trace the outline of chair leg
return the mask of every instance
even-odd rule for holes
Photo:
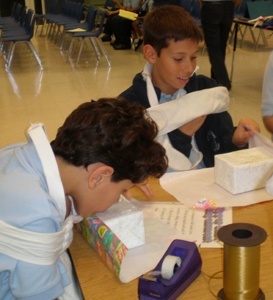
[[[261,34],[263,41],[264,45],[267,46],[268,46],[267,38],[266,37],[264,31],[264,29],[260,29]]]
[[[34,46],[30,40],[29,42],[28,40],[27,45],[32,52],[36,60],[40,67],[40,70],[43,71],[44,69],[42,65],[41,61],[38,55]]]
[[[67,61],[71,58],[74,45],[74,39],[76,38],[72,37],[68,50]]]
[[[97,58],[98,62],[99,61],[101,57],[101,53],[97,43],[96,44],[96,40],[92,37],[91,36],[90,41],[95,51]]]
[[[105,58],[109,67],[111,67],[111,63],[107,52],[104,45],[103,44],[100,37],[96,37],[96,40],[102,54]]]
[[[40,32],[40,36],[42,36],[45,26],[46,21],[47,22],[44,16],[43,18],[43,22],[42,27]]]
[[[79,51],[76,63],[76,66],[78,66],[78,65],[82,51],[84,43],[84,38],[82,38],[82,39]]]
[[[90,37],[89,39],[91,44],[94,49],[98,61],[100,61],[102,55],[103,56],[104,56],[106,60],[109,67],[111,67],[111,63],[107,52],[100,38],[96,37]],[[80,43],[80,48],[78,54],[76,64],[76,66],[78,66],[82,52],[85,41],[86,38],[82,38],[81,45]],[[72,48],[72,41],[69,48],[69,57],[71,56]]]
[[[8,53],[10,52],[11,46],[12,45],[11,42],[7,43],[1,41],[1,49],[3,57],[5,61],[6,64],[8,57]],[[8,47],[8,51],[7,49]]]
[[[49,21],[48,22],[46,30],[46,37],[50,38],[48,37],[50,37],[50,32],[53,25],[53,23]]]
[[[11,45],[10,45],[7,57],[6,65],[5,66],[7,71],[9,72],[11,63],[13,58],[15,48],[16,44],[15,42],[11,42]]]
[[[260,27],[258,36],[257,38],[257,42],[256,40],[254,51],[256,51],[258,47],[260,39],[261,36],[264,44],[264,46],[268,46],[268,44],[266,38],[264,34],[264,32],[262,28],[261,29]]]
[[[64,49],[63,48],[65,38],[65,34],[66,34],[65,30],[63,27],[63,32],[61,34],[61,41],[60,50]]]

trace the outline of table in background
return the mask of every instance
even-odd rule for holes
[[[262,26],[258,25],[254,27],[255,23],[251,23],[247,22],[249,21],[248,19],[240,18],[236,18],[233,20],[234,26],[234,33],[238,32],[240,30],[242,39],[241,40],[241,47],[245,37],[247,27],[248,28],[250,28],[250,32],[254,43],[254,50],[256,51],[259,45],[260,38],[262,38],[263,42],[265,46],[268,46],[267,40],[273,33],[273,28],[263,28]],[[259,32],[257,38],[254,34],[253,29],[256,28]],[[236,50],[237,40],[237,36],[235,33],[236,38],[234,40],[234,45],[235,49],[232,50]],[[240,26],[245,27],[243,31],[242,33],[242,28],[240,29]],[[269,33],[269,36],[266,36],[265,33]]]
[[[74,240],[70,248],[70,250],[82,290],[86,300],[138,300],[137,290],[138,278],[126,284],[120,282],[118,278],[107,268],[98,255],[87,243],[75,229],[74,236]],[[266,202],[246,207],[238,207],[233,209],[233,223],[238,222],[251,223],[259,226],[265,229],[268,235],[267,239],[261,246],[260,281],[260,287],[265,295],[266,299],[273,299],[273,287],[272,283],[273,277],[273,242],[272,238],[273,224],[273,201]],[[223,249],[205,249],[199,249],[203,262],[201,275],[184,291],[178,299],[185,300],[192,300],[196,299],[209,300],[215,299],[209,290],[209,277],[204,274],[211,275],[222,270],[223,260]],[[155,201],[176,201],[173,197],[162,189],[157,180],[151,178],[150,183],[153,190]],[[222,287],[222,279],[213,279],[210,283],[210,287],[216,295]],[[138,200],[145,200],[145,198],[138,190],[134,189],[133,196]]]

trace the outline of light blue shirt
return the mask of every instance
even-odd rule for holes
[[[139,7],[139,1],[137,0],[124,0],[123,2],[123,6],[126,7],[136,9],[140,8]]]
[[[62,226],[62,221],[55,203],[51,198],[49,194],[41,164],[33,144],[20,144],[8,147],[0,150],[0,219],[5,222],[13,226],[30,231],[47,233],[59,231]],[[0,254],[0,300],[49,300],[58,298],[63,292],[63,287],[70,283],[64,266],[58,261],[52,265],[45,266],[31,264]]]

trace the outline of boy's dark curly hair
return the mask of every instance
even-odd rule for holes
[[[134,183],[139,183],[145,181],[150,175],[158,178],[165,173],[168,163],[164,148],[159,143],[155,141],[158,131],[155,123],[146,113],[144,108],[140,105],[136,103],[132,104],[127,101],[115,98],[101,98],[100,100],[83,103],[68,116],[62,127],[59,128],[56,138],[51,144],[53,151],[56,156],[60,156],[69,163],[78,166],[87,166],[94,163],[100,162],[112,167],[114,170],[111,180],[117,182],[125,179],[129,179]]]

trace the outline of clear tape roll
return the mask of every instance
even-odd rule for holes
[[[161,270],[161,274],[162,278],[169,280],[172,278],[177,268],[181,266],[182,261],[180,257],[171,255],[167,255],[164,259],[162,263]]]

